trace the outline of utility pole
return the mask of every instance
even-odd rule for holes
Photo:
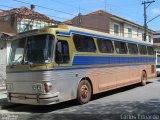
[[[144,36],[144,41],[146,41],[147,33],[147,15],[146,10],[151,4],[152,3],[156,1],[154,0],[152,1],[143,1],[142,3],[144,6],[144,34],[143,38]],[[148,7],[147,5],[148,3]]]
[[[105,13],[106,11],[106,0],[105,1]]]

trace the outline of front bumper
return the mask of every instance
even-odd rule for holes
[[[7,94],[8,102],[15,103],[25,104],[36,105],[47,105],[54,104],[59,102],[59,93],[57,92],[58,93],[50,94],[23,94],[13,93],[9,93]]]

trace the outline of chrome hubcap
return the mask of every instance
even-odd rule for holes
[[[85,99],[86,98],[88,97],[89,90],[87,86],[88,85],[82,85],[81,90],[81,97]]]

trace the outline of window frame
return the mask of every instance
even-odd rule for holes
[[[148,39],[150,43],[152,40],[152,36],[150,35],[148,35]]]
[[[147,47],[144,45],[139,44],[138,46],[139,52],[141,55],[147,55]],[[144,49],[143,49],[145,46],[145,52],[144,54]]]
[[[97,50],[95,42],[93,37],[83,35],[75,34],[73,36],[73,41],[75,48],[78,52],[86,52],[95,53]],[[88,47],[87,44],[92,44],[92,46]],[[80,37],[78,39],[74,37]]]
[[[57,42],[56,42],[56,47],[55,47],[55,61],[57,64],[68,64],[70,62],[70,50],[69,50],[69,44],[67,40],[62,40],[60,39],[60,40],[57,40]],[[65,57],[65,56],[59,53],[59,54],[57,54],[58,53],[57,49],[59,49],[57,48],[58,42],[61,42],[62,43],[62,42],[64,43],[64,42],[67,43],[67,47],[68,49],[67,49],[68,54],[67,55],[69,55],[67,56],[68,58],[67,58],[68,60],[64,61],[64,58],[63,57]],[[60,59],[61,59],[61,61],[57,61],[57,57],[61,57]],[[62,47],[62,46],[61,46]],[[62,49],[61,50],[62,50]],[[64,52],[64,51],[63,51]],[[59,55],[59,56],[58,56]],[[59,59],[59,58],[58,58]],[[62,58],[62,59],[61,59]]]
[[[137,44],[134,44],[134,43],[128,43],[128,51],[130,54],[138,54],[139,53]],[[130,48],[133,47],[133,45],[136,46],[136,53],[135,53],[135,49],[134,49],[134,52],[133,51],[131,52],[131,49]],[[135,47],[134,47],[135,48]],[[132,49],[133,49],[133,48]]]
[[[120,33],[120,25],[116,23],[113,24],[113,29],[114,35],[118,35],[119,37]],[[118,33],[116,33],[115,29],[115,25],[118,26]]]
[[[117,54],[128,54],[128,50],[127,47],[126,42],[118,41],[114,41],[115,50]],[[116,46],[119,45],[116,43],[123,43],[125,45],[124,48],[125,52],[122,52],[122,49]],[[119,49],[119,53],[118,51]],[[122,46],[121,45],[121,47],[122,47]],[[117,50],[117,48],[118,48],[118,49]]]
[[[97,45],[98,45],[98,48],[100,53],[114,53],[114,47],[113,46],[112,40],[108,40],[108,39],[97,38]],[[110,46],[112,50],[110,52],[109,51],[106,51],[105,50],[104,51],[102,50],[102,46],[101,45],[104,45],[104,43],[103,42],[105,41],[107,43],[108,42],[112,44],[110,44],[111,46]],[[105,47],[107,48],[107,44],[106,45]],[[101,41],[101,43],[100,42]],[[102,41],[104,41],[102,42]],[[102,44],[100,45],[100,44]],[[109,48],[108,48],[109,49]]]
[[[147,51],[148,55],[154,55],[154,50],[153,46],[147,46]],[[151,53],[149,49],[150,47],[153,51]]]
[[[128,38],[132,38],[132,29],[131,27],[128,27],[128,34]],[[130,29],[131,31],[129,32]]]

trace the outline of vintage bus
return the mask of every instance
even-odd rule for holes
[[[133,84],[140,83],[143,85],[146,85],[146,80],[156,76],[155,67],[155,57],[152,45],[148,43],[136,41],[136,40],[119,37],[100,32],[76,27],[65,25],[58,25],[36,30],[33,30],[15,35],[11,44],[11,51],[9,61],[7,68],[7,81],[8,101],[13,103],[17,103],[37,105],[47,105],[70,100],[75,99],[81,104],[87,103],[91,98],[92,95],[106,91],[122,87]]]

